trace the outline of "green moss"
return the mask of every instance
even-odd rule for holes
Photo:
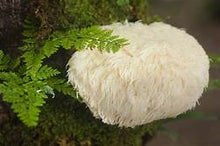
[[[140,146],[142,142],[142,137],[147,134],[153,134],[159,128],[160,124],[158,123],[154,123],[147,125],[134,128],[119,128],[116,126],[108,125],[103,123],[99,120],[94,118],[88,109],[84,104],[67,97],[55,97],[57,98],[48,100],[46,106],[43,107],[40,119],[40,122],[38,126],[34,128],[28,128],[22,124],[15,118],[12,119],[12,121],[8,122],[2,126],[0,134],[0,145],[25,145],[60,145],[64,144],[85,146],[83,145],[110,146]]]
[[[75,28],[81,28],[90,26],[95,25],[100,25],[109,24],[113,22],[122,22],[126,20],[133,21],[142,20],[145,22],[150,22],[150,18],[148,14],[148,4],[146,0],[132,0],[122,5],[117,2],[119,1],[105,0],[48,0],[35,0],[31,2],[30,11],[33,17],[37,18],[40,28],[40,36],[43,37],[47,36],[52,30],[54,30],[72,27]]]

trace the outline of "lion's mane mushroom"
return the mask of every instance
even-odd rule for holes
[[[101,118],[104,123],[113,124],[126,127],[132,127],[151,122],[156,120],[174,117],[193,108],[196,104],[201,96],[205,87],[207,87],[209,78],[209,59],[202,47],[194,38],[183,30],[174,27],[164,23],[154,23],[147,25],[140,22],[128,23],[124,24],[118,23],[100,27],[103,29],[113,30],[113,34],[128,39],[129,45],[122,47],[117,53],[101,52],[96,49],[86,49],[74,53],[68,64],[69,68],[68,72],[69,80],[75,87],[78,91],[83,100],[91,110],[95,117]]]

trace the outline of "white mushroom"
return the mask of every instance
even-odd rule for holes
[[[87,49],[74,53],[68,64],[69,68],[68,72],[69,80],[75,87],[78,91],[83,100],[91,110],[95,117],[101,118],[104,123],[113,124],[126,127],[132,127],[148,123],[156,120],[174,117],[195,107],[195,106],[202,94],[205,87],[207,87],[209,79],[209,59],[202,47],[194,38],[183,30],[174,27],[164,23],[154,23],[147,25],[140,22],[123,24],[117,23],[101,27],[104,29],[113,30],[113,34],[125,38],[129,41],[129,45],[125,46],[115,53],[101,52],[96,49]]]

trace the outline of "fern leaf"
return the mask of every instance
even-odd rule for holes
[[[14,81],[14,77],[17,81],[18,79],[16,78],[22,79],[13,73],[3,73],[4,77],[6,77],[5,81],[1,84],[0,85],[1,92],[3,95],[3,101],[10,103],[13,110],[18,116],[22,121],[24,123],[28,126],[36,126],[39,119],[40,108],[45,102],[45,98],[47,98],[47,94],[51,94],[53,93],[50,87],[43,82],[39,81],[34,81],[30,80],[29,82],[20,82]],[[8,78],[13,77],[12,80]]]
[[[43,54],[47,57],[49,57],[53,54],[57,52],[60,45],[60,41],[57,39],[55,39],[51,41],[46,41],[45,45],[43,46],[41,50],[42,50]]]
[[[43,60],[45,57],[44,55],[35,53],[34,51],[27,51],[29,52],[25,52],[22,57],[24,58],[24,62],[26,63],[27,72],[25,73],[33,78],[35,78],[37,72],[40,68],[42,65]]]
[[[112,35],[112,31],[100,29],[98,26],[93,26],[88,28],[84,28],[80,30],[76,29],[69,30],[65,32],[61,33],[62,32],[55,32],[52,36],[53,39],[51,41],[47,42],[43,48],[52,48],[61,46],[65,49],[70,49],[73,47],[77,50],[79,51],[85,48],[92,49],[97,48],[101,51],[113,52],[113,53],[118,51],[121,47],[128,44],[126,39],[120,38],[118,37],[120,36],[114,36]],[[47,53],[50,54],[46,56],[49,56],[53,53]],[[51,49],[54,50],[56,49]]]
[[[0,80],[5,81],[7,81],[17,83],[22,83],[22,79],[16,74],[12,72],[0,72]]]
[[[36,78],[40,79],[40,80],[49,78],[50,77],[56,76],[57,75],[61,73],[57,70],[52,68],[53,67],[49,67],[46,65],[44,66],[42,66],[37,73]]]
[[[114,53],[118,51],[122,46],[127,45],[127,40],[122,38],[119,38],[119,36],[114,36],[112,35],[112,31],[107,30],[103,30],[101,29],[97,26],[93,26],[89,28],[85,28],[79,31],[77,36],[78,36],[76,40],[77,45],[75,46],[77,50],[81,50],[84,48],[91,48],[89,49],[97,48],[101,51],[105,51],[109,52],[111,51]]]
[[[73,88],[67,81],[68,80],[56,78],[50,78],[52,79],[48,80],[48,85],[59,92],[63,93],[64,95],[68,95],[72,97],[76,98],[76,92]]]
[[[10,57],[4,54],[4,53],[1,49],[0,51],[0,71],[2,71],[8,69],[8,65],[10,61]]]

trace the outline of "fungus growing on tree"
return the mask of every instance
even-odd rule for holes
[[[126,24],[117,23],[101,27],[103,29],[112,30],[113,34],[127,39],[129,44],[123,47],[116,53],[111,52],[99,51],[95,48],[86,48],[80,51],[74,53],[68,64],[69,68],[68,72],[69,80],[78,91],[83,100],[91,110],[95,117],[101,118],[104,123],[113,124],[126,127],[132,127],[152,122],[156,120],[174,117],[195,107],[195,106],[202,94],[205,87],[207,87],[209,79],[209,59],[205,52],[197,40],[183,30],[174,27],[164,23],[154,23],[147,25],[140,22]]]

